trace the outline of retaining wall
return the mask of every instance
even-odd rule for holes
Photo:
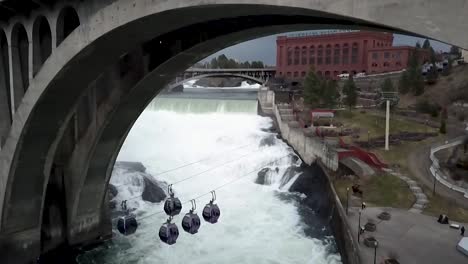
[[[326,193],[328,202],[330,206],[328,215],[330,226],[335,236],[337,245],[342,257],[343,264],[361,264],[357,242],[353,238],[352,233],[347,221],[345,212],[334,187],[328,174],[326,168],[334,171],[338,169],[338,153],[328,144],[317,137],[309,136],[315,134],[299,126],[298,122],[294,121],[293,112],[289,105],[276,105],[274,92],[266,90],[260,90],[258,98],[259,108],[263,114],[268,114],[268,107],[271,103],[272,107],[271,114],[283,139],[295,150],[306,164],[320,167],[317,173],[323,173],[326,180]]]
[[[289,109],[289,105],[275,105],[273,107],[274,116],[278,125],[282,138],[290,144],[301,157],[306,164],[310,165],[317,160],[320,160],[326,168],[335,171],[338,169],[338,154],[336,150],[318,137],[309,136],[314,133],[310,133],[309,128],[305,129],[300,127],[298,122],[294,121],[290,121],[287,111],[293,111]]]
[[[346,215],[345,211],[333,185],[330,177],[327,172],[323,163],[319,162],[318,163],[321,169],[326,176],[327,180],[327,191],[328,199],[330,203],[331,207],[330,216],[330,225],[334,233],[337,245],[342,257],[342,262],[345,264],[357,264],[361,263],[359,252],[359,245],[357,241],[353,238],[352,231],[351,227],[346,219]]]
[[[468,198],[468,190],[460,186],[451,183],[451,182],[447,181],[448,177],[440,168],[440,164],[439,160],[435,157],[435,153],[441,150],[459,145],[463,143],[465,136],[463,136],[453,140],[450,142],[431,148],[430,153],[430,160],[432,161],[432,165],[430,167],[430,171],[433,177],[440,183],[444,185],[448,188],[457,192],[463,193],[465,198]]]

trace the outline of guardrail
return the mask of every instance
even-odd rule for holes
[[[465,136],[461,136],[450,141],[437,146],[431,148],[430,153],[430,159],[432,162],[430,169],[432,175],[437,181],[445,186],[450,189],[463,194],[465,198],[468,198],[468,189],[457,185],[453,184],[446,180],[448,176],[444,174],[444,172],[440,170],[440,164],[439,160],[435,157],[435,153],[441,150],[459,145],[463,143]]]

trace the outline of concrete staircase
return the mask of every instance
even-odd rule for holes
[[[418,213],[422,213],[423,209],[426,208],[429,203],[429,201],[427,197],[424,193],[422,189],[418,184],[417,182],[407,177],[398,172],[396,172],[391,169],[384,169],[384,171],[392,175],[397,177],[406,182],[414,196],[416,197],[416,201],[413,205],[409,210],[411,212]]]

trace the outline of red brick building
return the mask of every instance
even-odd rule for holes
[[[414,48],[409,46],[392,46],[393,42],[393,34],[378,32],[350,31],[333,32],[321,32],[306,36],[302,35],[294,36],[279,36],[277,39],[277,55],[276,72],[277,76],[281,76],[289,78],[303,78],[313,66],[318,75],[333,78],[342,73],[350,73],[355,74],[361,72],[371,74],[403,70],[407,66],[410,53],[414,51]],[[420,52],[421,60],[427,60],[429,55],[428,52]]]

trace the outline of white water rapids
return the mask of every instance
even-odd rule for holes
[[[158,235],[159,226],[168,218],[161,213],[163,203],[155,204],[143,201],[139,196],[143,189],[139,173],[115,169],[110,182],[118,187],[117,201],[130,198],[129,207],[136,208],[135,212],[141,220],[137,232],[133,235],[125,237],[116,232],[114,240],[106,246],[80,256],[80,263],[237,263],[295,263],[328,264],[341,263],[340,258],[329,239],[322,240],[308,236],[304,233],[305,226],[298,211],[298,199],[282,200],[279,194],[295,195],[286,192],[298,175],[280,189],[281,178],[286,169],[292,165],[300,165],[301,161],[293,162],[290,156],[294,151],[270,132],[265,132],[272,124],[272,119],[256,115],[256,101],[183,99],[164,98],[155,100],[139,118],[130,132],[118,157],[118,161],[131,161],[140,162],[146,167],[146,171],[159,181],[170,183],[188,179],[172,187],[182,202],[186,202],[221,186],[226,185],[217,190],[217,203],[222,211],[218,224],[210,224],[202,220],[202,225],[198,233],[193,235],[184,232],[180,224],[184,213],[190,209],[189,204],[184,204],[183,212],[173,219],[178,226],[180,234],[176,244],[169,246],[160,241]],[[266,167],[272,168],[272,172],[268,174],[270,185],[256,185],[257,172]],[[196,200],[200,217],[202,208],[211,199],[210,194]],[[261,139],[274,138],[274,145],[260,146]],[[190,163],[194,164],[163,174],[159,173]]]

